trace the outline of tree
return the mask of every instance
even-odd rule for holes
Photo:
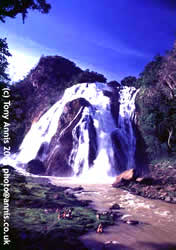
[[[28,10],[37,10],[41,12],[42,13],[48,13],[51,7],[51,5],[47,3],[46,4],[46,0],[1,0],[0,3],[0,21],[5,22],[5,19],[6,17],[15,18],[17,14],[21,14],[22,15],[23,23],[28,13]]]
[[[104,76],[104,75],[98,73],[93,71],[89,71],[89,69],[86,69],[86,70],[80,73],[76,78],[75,82],[78,83],[86,83],[101,82],[105,83],[107,79]]]
[[[9,79],[7,72],[6,74],[6,69],[8,65],[7,57],[11,56],[11,55],[8,49],[8,45],[6,41],[6,38],[2,39],[0,37],[0,82],[8,81]]]
[[[135,84],[137,80],[137,78],[133,76],[127,76],[129,77],[125,77],[122,81],[121,79],[121,84],[124,86],[130,86],[128,87],[135,86]]]
[[[151,86],[155,86],[159,79],[159,72],[161,68],[163,61],[163,57],[159,54],[154,57],[153,61],[149,62],[145,67],[142,73],[139,74],[140,78],[138,78],[137,82],[137,86],[138,84],[140,88],[142,86],[148,87]]]

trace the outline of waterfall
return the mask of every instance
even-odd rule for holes
[[[62,99],[57,102],[40,118],[38,122],[32,124],[31,128],[25,137],[19,149],[19,153],[12,155],[9,163],[14,166],[22,165],[24,168],[26,163],[37,157],[43,162],[47,162],[48,150],[51,150],[51,142],[58,132],[58,123],[60,120],[66,104],[80,98],[86,100],[89,105],[81,106],[79,113],[80,119],[73,124],[72,120],[60,133],[58,137],[63,137],[71,128],[72,147],[67,158],[67,164],[72,168],[74,176],[79,176],[87,178],[95,178],[106,179],[110,176],[114,176],[124,170],[135,167],[135,161],[134,159],[136,140],[133,132],[132,119],[135,109],[135,103],[136,90],[132,87],[115,88],[103,83],[88,83],[83,84],[78,84],[66,89]],[[112,96],[117,104],[120,103],[119,114],[113,117],[112,110]],[[62,144],[55,145],[55,150],[62,150]],[[50,152],[50,157],[48,161],[52,158],[52,152]]]
[[[117,172],[120,172],[126,170],[126,169],[135,168],[135,160],[136,142],[136,138],[134,134],[132,122],[135,109],[135,99],[137,92],[135,88],[134,87],[128,88],[130,87],[124,87],[120,92],[120,105],[119,114],[118,125],[112,136],[112,138],[114,141],[114,148],[115,156],[117,163],[116,162],[117,168]]]

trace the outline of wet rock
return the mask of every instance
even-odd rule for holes
[[[165,199],[166,202],[170,202],[171,200],[171,199],[168,195]]]
[[[109,86],[110,86],[112,91],[106,91],[108,90],[103,91],[104,95],[110,98],[110,103],[111,113],[116,124],[117,126],[118,124],[119,108],[120,104],[118,100],[120,96],[119,93],[119,87],[121,86],[118,82],[114,81],[112,81],[107,84]]]
[[[71,197],[76,197],[74,195],[74,191],[70,188],[66,189],[64,192],[65,194],[70,196]]]
[[[135,225],[139,224],[139,222],[135,220],[125,220],[127,221],[122,221],[125,223],[131,225]]]
[[[107,83],[107,85],[113,88],[118,89],[116,88],[121,87],[121,84],[119,82],[115,81],[111,81]]]
[[[156,181],[154,179],[149,176],[143,176],[145,177],[140,177],[136,178],[136,180],[135,181],[141,184],[151,185]]]
[[[120,209],[120,205],[116,203],[114,204],[109,208],[112,210],[119,210]]]
[[[72,132],[75,127],[81,118],[84,107],[86,107],[90,106],[90,103],[83,98],[79,98],[72,101],[68,102],[65,106],[62,114],[59,120],[56,134],[53,137],[50,144],[49,149],[48,148],[49,153],[46,160],[45,159],[45,163],[47,170],[47,174],[50,175],[65,177],[71,176],[73,175],[73,171],[71,166],[69,162],[68,163],[69,158],[73,145],[73,137]]]
[[[97,140],[97,136],[96,129],[95,129],[93,120],[91,116],[89,116],[88,128],[89,136],[89,153],[88,158],[89,166],[93,165],[95,159],[96,159],[98,147]]]
[[[173,197],[172,199],[173,203],[176,203],[176,197]]]
[[[128,157],[125,150],[124,151],[125,146],[124,139],[123,141],[122,135],[117,128],[111,134],[112,145],[114,153],[114,164],[113,168],[118,172],[116,173],[123,173],[127,168]]]
[[[42,161],[46,154],[47,154],[48,148],[49,146],[47,142],[43,142],[45,143],[41,143],[43,144],[41,145],[39,150],[38,151],[36,158]]]
[[[112,92],[107,90],[104,90],[103,93],[105,96],[110,97],[112,96]]]
[[[116,187],[120,185],[118,184],[123,184],[123,185],[132,180],[134,180],[135,176],[135,171],[134,169],[131,169],[127,170],[123,172],[119,175],[117,176],[115,182],[111,185],[114,187]]]
[[[36,159],[33,160],[29,161],[31,162],[28,162],[26,169],[28,172],[33,174],[40,175],[44,175],[45,173],[45,169],[44,165],[40,160]]]
[[[77,187],[71,189],[74,191],[83,191],[85,189],[81,186]]]

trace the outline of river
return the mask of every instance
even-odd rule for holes
[[[84,190],[80,191],[75,194],[79,199],[92,200],[91,207],[101,212],[107,211],[112,205],[116,203],[120,205],[120,211],[123,215],[122,220],[135,220],[140,223],[136,225],[130,225],[116,220],[115,225],[107,227],[102,234],[98,234],[95,232],[91,232],[81,237],[81,241],[89,248],[87,249],[96,250],[111,249],[144,250],[159,249],[172,250],[176,249],[176,207],[175,205],[158,200],[152,200],[130,194],[129,192],[119,189],[114,188],[109,184],[81,184]],[[61,180],[57,178],[52,178],[52,184],[74,187],[80,186],[80,184],[71,183],[65,180]]]

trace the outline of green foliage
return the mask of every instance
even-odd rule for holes
[[[137,88],[139,88],[143,86],[146,87],[155,86],[156,83],[158,79],[158,73],[161,67],[163,59],[163,57],[159,55],[156,55],[153,60],[154,61],[149,62],[145,67],[143,72],[141,74],[140,72],[139,78],[137,78],[133,76],[129,76],[124,78],[121,82],[122,85],[125,86],[133,86]]]
[[[163,57],[159,55],[156,55],[154,58],[154,60],[150,62],[145,66],[144,71],[138,76],[140,76],[137,80],[135,86],[138,88],[142,86],[146,86],[147,87],[151,86],[155,86],[155,85],[158,80],[158,73],[161,67],[163,59]]]
[[[137,78],[133,76],[127,76],[129,77],[125,77],[121,82],[122,85],[125,86],[129,86],[130,87],[134,86],[135,88],[136,84]]]
[[[74,82],[77,83],[86,83],[101,82],[105,83],[107,79],[106,79],[103,75],[93,71],[90,72],[88,68],[87,70],[86,70],[82,72],[75,78]]]
[[[176,104],[175,99],[167,100],[169,99],[163,98],[162,107],[157,114],[157,133],[159,138],[161,142],[167,142],[168,146],[170,151],[172,151],[176,152]],[[170,138],[169,140],[169,136],[170,134]]]
[[[175,72],[175,57],[176,51],[172,50],[164,56],[156,56],[153,61],[148,64],[140,75],[140,77],[136,82],[140,90],[137,95],[136,102],[138,117],[139,129],[144,140],[146,147],[146,151],[150,160],[160,157],[176,154],[176,104],[175,100],[176,92],[176,84],[174,76]]]
[[[39,61],[38,65],[33,69],[31,71],[28,75],[26,80],[30,81],[31,84],[32,82],[33,87],[39,87],[43,85],[43,87],[46,86],[47,88],[54,87],[62,88],[64,89],[73,85],[73,80],[77,79],[78,75],[83,72],[79,67],[77,67],[75,63],[63,57],[59,56],[45,56],[47,57],[42,56]],[[21,81],[18,85],[20,84],[20,87],[22,83]],[[47,83],[50,82],[50,84]]]
[[[17,14],[21,14],[22,15],[23,23],[29,11],[30,10],[37,10],[41,12],[42,13],[48,13],[51,7],[51,5],[47,3],[46,4],[46,0],[8,0],[1,0],[0,3],[0,21],[5,22],[6,17],[15,18]]]

